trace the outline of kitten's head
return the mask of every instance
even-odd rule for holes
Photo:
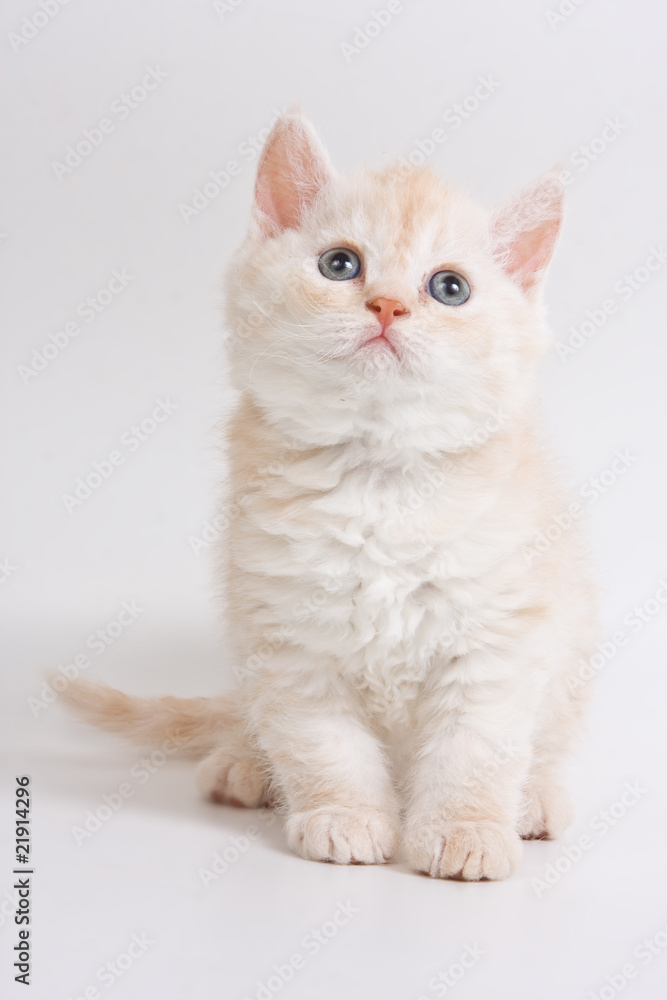
[[[231,362],[237,387],[250,393],[270,422],[305,442],[324,445],[360,436],[400,448],[407,444],[434,450],[461,450],[488,437],[519,412],[530,396],[533,370],[545,343],[541,285],[559,233],[563,191],[554,174],[547,174],[494,214],[484,211],[461,192],[443,184],[427,170],[394,167],[382,172],[364,170],[345,177],[336,174],[309,123],[292,113],[279,120],[268,139],[259,165],[251,230],[231,270],[228,291]]]

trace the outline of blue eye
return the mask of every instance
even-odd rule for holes
[[[361,270],[361,262],[359,256],[351,250],[343,248],[336,248],[326,251],[319,259],[318,266],[321,274],[328,279],[337,281],[353,279],[358,276]]]
[[[441,303],[452,306],[457,306],[466,302],[470,296],[471,290],[467,280],[455,272],[446,270],[438,272],[431,277],[428,286],[429,294]]]

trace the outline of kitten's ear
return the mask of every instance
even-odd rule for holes
[[[510,276],[527,294],[534,294],[539,288],[553,254],[560,231],[563,213],[563,187],[557,171],[551,171],[542,175],[497,211],[492,220],[493,253]]]
[[[254,218],[263,236],[271,236],[284,229],[297,227],[302,214],[312,203],[319,192],[334,174],[327,155],[311,125],[297,112],[291,112],[279,118],[268,138],[260,158],[255,189]]]

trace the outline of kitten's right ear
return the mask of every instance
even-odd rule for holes
[[[262,235],[272,236],[287,228],[297,228],[302,214],[312,203],[321,189],[326,185],[333,175],[333,170],[327,155],[314,130],[307,120],[297,113],[289,113],[278,119],[267,140],[260,158],[256,183],[253,217]]]

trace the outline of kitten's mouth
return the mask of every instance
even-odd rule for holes
[[[388,331],[383,331],[383,332],[366,340],[361,346],[364,347],[370,347],[375,350],[390,350],[395,354],[397,354],[396,347],[386,335]]]

